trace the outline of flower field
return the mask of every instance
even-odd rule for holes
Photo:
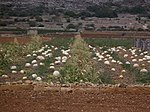
[[[82,39],[79,34],[73,38],[53,38],[49,41],[45,42],[41,42],[40,37],[33,38],[33,40],[29,43],[22,45],[15,43],[0,44],[0,83],[7,83],[11,82],[24,83],[29,82],[27,83],[34,82],[46,82],[52,84],[68,84],[72,83],[97,84],[114,84],[118,83],[135,84],[145,84],[150,83],[150,51],[142,51],[139,49],[132,47],[133,43],[133,39],[112,39],[86,38]]]

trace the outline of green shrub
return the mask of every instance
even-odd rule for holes
[[[39,49],[42,43],[41,42],[39,38],[40,37],[34,37],[31,42],[25,45],[21,45],[16,43],[18,42],[14,43],[8,43],[0,44],[0,69],[2,69],[3,70],[8,68],[8,66],[9,68],[11,64],[14,64],[22,61],[25,58],[23,58],[26,54],[31,53],[32,53],[33,50],[35,50]]]
[[[71,47],[71,57],[67,62],[61,72],[62,72],[62,82],[65,83],[81,82],[85,82],[100,83],[101,81],[99,77],[100,77],[100,74],[99,69],[96,68],[96,62],[92,60],[92,54],[89,49],[87,44],[86,43],[82,38],[78,37],[77,37],[74,42],[72,46]]]

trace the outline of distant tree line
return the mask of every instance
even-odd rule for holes
[[[120,13],[124,13],[137,14],[148,14],[149,10],[150,12],[150,7],[140,6],[142,5],[136,5],[138,6],[128,7],[118,7],[116,10],[116,12]]]
[[[112,18],[117,17],[117,13],[113,10],[107,7],[95,6],[91,6],[87,7],[87,10],[83,11],[79,12],[81,13],[76,13],[72,11],[67,11],[63,14],[70,17],[76,17],[74,18],[78,17],[82,17],[83,18],[87,17],[91,17],[95,16],[93,17],[106,18],[107,17]]]
[[[30,16],[40,16],[44,14],[42,13],[48,13],[49,9],[48,11],[48,8],[43,5],[42,5],[35,7],[30,6],[16,7],[14,9],[14,5],[9,4],[11,5],[5,5],[1,4],[0,7],[0,15],[9,16],[25,17]]]
[[[105,5],[96,5],[88,6],[86,10],[82,11],[77,13],[73,11],[64,10],[60,9],[52,8],[47,7],[45,4],[41,4],[41,5],[35,7],[26,5],[20,6],[21,5],[15,6],[12,4],[4,5],[6,4],[0,4],[0,16],[14,16],[21,17],[34,16],[34,17],[38,16],[42,16],[44,14],[54,15],[59,16],[60,14],[64,14],[64,16],[66,16],[76,18],[81,17],[83,20],[86,17],[91,17],[108,18],[112,18],[117,17],[119,13],[124,13],[139,14],[143,14],[148,15],[150,11],[150,6],[143,6],[139,5],[131,7],[124,6],[120,5],[121,6],[115,6],[115,7],[109,4]],[[38,18],[39,21],[43,21],[41,20]]]
[[[117,14],[113,9],[106,6],[101,6],[95,5],[97,6],[91,6],[87,7],[87,10],[93,14],[93,16],[101,18],[106,18],[107,17],[112,18],[117,17]]]

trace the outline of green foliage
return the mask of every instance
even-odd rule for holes
[[[28,53],[32,53],[33,50],[36,50],[40,48],[41,44],[39,37],[34,37],[31,42],[25,45],[21,45],[16,43],[10,43],[0,44],[0,69],[5,70],[3,69],[7,69],[10,65],[10,64],[20,62],[22,59],[23,61],[23,56],[27,55]]]
[[[105,71],[104,73],[100,75],[101,83],[106,84],[115,84],[115,83],[112,79],[110,75],[110,74]]]
[[[36,22],[34,21],[29,21],[29,23],[28,23],[30,27],[36,27]]]
[[[91,13],[87,11],[82,11],[84,12],[81,12],[77,15],[80,17],[91,17],[93,15]]]
[[[45,25],[42,24],[38,25],[38,27],[45,27],[43,26]]]
[[[76,28],[78,27],[73,24],[67,24],[69,25],[65,28],[70,29],[78,29]]]
[[[0,26],[7,26],[7,22],[5,21],[0,21]]]
[[[63,14],[69,17],[78,17],[78,16],[75,12],[71,11],[67,11]]]
[[[92,61],[91,57],[92,55],[89,49],[87,44],[86,44],[84,40],[79,37],[77,37],[74,42],[71,48],[71,56],[72,56],[67,62],[62,70],[62,82],[65,83],[82,82],[87,82],[100,83],[101,81],[99,77],[100,75],[100,73],[96,66],[96,62]]]
[[[44,4],[43,4],[36,6],[33,7],[22,4],[20,4],[18,8],[18,5],[17,7],[13,4],[1,4],[0,7],[1,7],[0,10],[0,15],[16,16],[20,17],[35,16],[40,16],[45,12],[47,12],[48,14],[49,11],[47,7],[46,8]]]
[[[89,44],[95,46],[106,46],[110,47],[123,46],[127,48],[131,48],[133,44],[133,39],[112,39],[108,38],[110,39],[104,38],[99,39],[101,38],[86,38],[85,41]]]
[[[37,16],[36,18],[35,18],[37,22],[43,22],[43,21],[42,17]]]
[[[5,69],[3,68],[8,67],[8,64],[12,61],[10,57],[9,59],[9,55],[6,55],[7,52],[2,50],[0,51],[0,70],[3,71],[1,69]]]
[[[5,71],[1,69],[0,70],[0,76],[4,75]]]
[[[27,34],[27,30],[25,29],[19,29],[21,28],[13,29],[4,28],[0,29],[0,31],[10,31],[14,33],[12,34]]]
[[[39,36],[34,36],[36,37],[32,37],[32,39],[30,43],[26,44],[26,45],[23,50],[23,52],[22,50],[23,54],[27,54],[32,52],[33,51],[34,51],[38,49],[42,46],[42,42]]]
[[[136,81],[140,83],[145,83],[150,84],[150,72],[146,73],[139,73],[137,76],[137,77]]]
[[[138,6],[128,7],[127,6],[119,7],[115,10],[120,13],[124,13],[137,14],[146,14],[148,11],[149,10],[148,7],[144,7],[140,5],[136,5]]]
[[[50,40],[52,41],[44,42],[44,44],[51,45],[58,47],[65,47],[66,50],[70,45],[71,44],[73,43],[74,39],[75,38],[63,38],[59,37],[61,38],[57,37],[55,37]]]
[[[95,14],[92,16],[100,17],[98,18],[103,18],[107,17],[112,18],[117,17],[117,13],[110,8],[105,6],[101,6],[95,5],[96,6],[91,6],[87,7],[87,10]]]
[[[117,55],[119,54],[113,53],[112,56],[115,60],[119,60],[123,63],[122,66],[123,68],[127,70],[134,76],[137,83],[150,83],[150,72],[145,73],[141,73],[139,69],[135,68],[131,65],[126,64],[125,62],[127,62],[121,57]]]

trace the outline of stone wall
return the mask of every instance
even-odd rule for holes
[[[150,50],[150,39],[135,39],[134,42],[134,46],[138,48],[141,48],[141,50]]]

